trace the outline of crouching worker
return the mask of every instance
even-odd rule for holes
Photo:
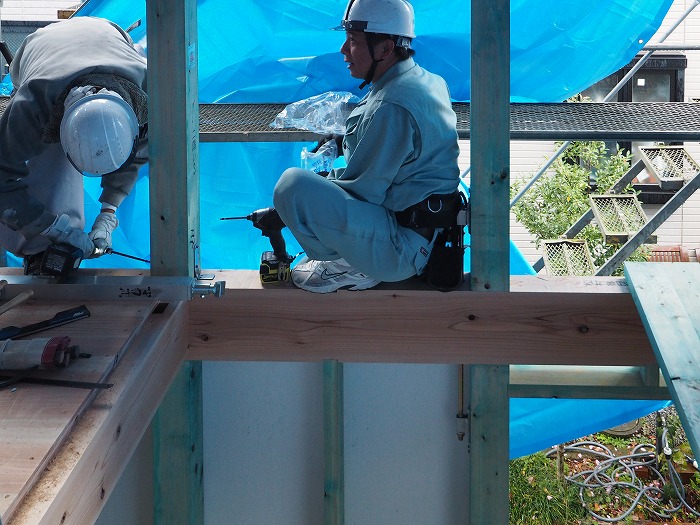
[[[347,167],[333,169],[326,177],[300,168],[290,168],[283,173],[274,190],[273,199],[277,211],[306,253],[292,271],[292,280],[296,286],[312,292],[325,293],[340,289],[361,290],[373,287],[382,281],[399,281],[424,273],[438,232],[438,228],[409,222],[412,210],[429,207],[431,202],[454,201],[459,181],[458,155],[459,151],[456,120],[447,86],[443,79],[421,68],[413,61],[414,15],[412,6],[404,0],[350,0],[340,27],[347,35],[340,50],[352,77],[363,80],[361,87],[370,84],[369,91],[347,118],[342,150]]]
[[[27,37],[11,62],[10,71],[14,89],[6,109],[0,119],[0,247],[25,259],[25,270],[28,260],[35,260],[51,243],[63,243],[82,250],[85,258],[103,255],[111,246],[111,236],[118,223],[115,212],[135,184],[139,167],[147,161],[146,125],[147,119],[146,58],[125,32],[107,20],[87,17],[78,17],[48,25]],[[83,175],[102,177],[101,210],[89,232],[85,232]]]

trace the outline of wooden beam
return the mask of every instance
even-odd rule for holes
[[[341,525],[345,524],[344,493],[344,398],[343,363],[327,359],[323,364],[324,459],[324,525]]]
[[[471,171],[470,199],[471,213],[471,289],[479,291],[506,291],[510,274],[509,267],[510,253],[509,236],[510,221],[509,208],[510,182],[510,6],[509,0],[472,0],[471,77],[470,151]]]
[[[149,171],[151,251],[151,274],[158,276],[196,276],[200,234],[199,142],[197,0],[148,0],[147,5],[147,28],[149,63]],[[154,496],[156,505],[155,522],[164,524],[181,523],[197,524],[203,522],[203,494],[201,489],[202,449],[201,363],[189,363],[181,370],[154,421]]]
[[[59,20],[71,18],[75,13],[77,9],[73,8],[71,9],[58,9],[57,12],[57,17]]]
[[[333,359],[344,362],[441,363],[467,364],[602,365],[641,366],[656,362],[639,315],[623,279],[610,277],[595,279],[549,279],[539,276],[514,277],[511,292],[483,292],[455,291],[447,293],[426,290],[392,289],[388,284],[381,288],[359,292],[342,291],[324,295],[312,294],[287,285],[261,287],[256,271],[228,271],[217,273],[217,279],[226,280],[226,293],[215,301],[191,300],[189,359],[261,361],[319,361]]]
[[[629,399],[633,400],[648,399],[670,399],[670,394],[663,380],[659,377],[657,364],[647,366],[650,372],[655,367],[657,371],[655,382],[639,373],[639,367],[629,366],[620,367],[616,366],[556,366],[536,365],[532,366],[514,365],[510,367],[509,397],[537,398],[584,399]]]
[[[155,479],[154,486],[154,524],[189,524],[194,525],[202,523],[203,496],[203,477],[202,388],[202,361],[187,361],[182,365],[169,390],[154,417],[153,424],[154,462]]]
[[[509,402],[507,389],[508,381],[508,366],[477,365],[468,367],[470,375],[469,428],[469,484],[468,491],[470,524],[500,524],[507,525],[509,521],[508,489],[509,469]]]
[[[193,244],[199,244],[199,113],[197,79],[197,53],[196,0],[148,0],[147,5],[149,120],[149,175],[151,254],[151,275],[192,276],[194,265]]]
[[[471,290],[491,292],[488,295],[508,293],[510,281],[509,193],[510,183],[510,0],[471,0],[471,107],[470,130],[471,154],[471,273]],[[472,524],[486,523],[508,525],[508,502],[509,406],[507,391],[509,373],[508,364],[520,362],[516,360],[497,366],[496,356],[502,349],[511,350],[516,337],[509,342],[502,341],[491,355],[483,355],[483,364],[475,364],[469,359],[459,361],[471,365],[469,428],[470,440],[469,469],[469,517]],[[468,319],[484,319],[473,312],[466,315]],[[471,334],[467,338],[471,347]]]
[[[109,379],[114,385],[111,389],[100,391],[91,405],[77,422],[66,445],[58,450],[50,467],[44,471],[15,511],[11,520],[11,525],[82,525],[95,522],[113,490],[181,363],[186,347],[186,302],[168,306],[163,312],[152,314],[130,343],[130,349]]]

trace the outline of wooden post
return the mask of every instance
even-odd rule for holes
[[[168,276],[194,276],[196,259],[194,249],[199,247],[199,118],[197,48],[197,0],[147,0],[147,27],[149,70],[149,146],[151,265],[151,275]],[[203,501],[202,478],[203,461],[202,410],[202,364],[198,360],[184,364],[153,419],[154,449],[154,520],[156,524],[198,524],[203,522]]]
[[[323,360],[323,401],[324,423],[324,525],[344,525],[344,454],[343,363],[336,360]]]
[[[510,126],[510,0],[472,0],[471,5],[471,102],[470,109],[471,173],[471,289],[476,291],[509,292],[510,280],[509,256]],[[470,523],[476,525],[484,523],[507,525],[509,520],[508,494],[509,434],[508,366],[472,365],[470,369],[469,423],[470,447],[469,479]]]

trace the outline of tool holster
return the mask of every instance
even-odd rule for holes
[[[431,286],[442,291],[448,291],[457,287],[463,282],[464,248],[464,228],[469,222],[468,216],[469,212],[468,201],[463,193],[457,191],[450,194],[435,194],[416,204],[396,214],[397,221],[399,225],[410,228],[424,236],[427,240],[432,240],[435,230],[439,229],[426,269],[423,275]]]

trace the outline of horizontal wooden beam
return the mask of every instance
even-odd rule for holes
[[[525,365],[511,365],[510,370],[509,397],[533,398],[590,399],[670,399],[670,394],[663,379],[657,376],[655,381],[645,382],[642,372],[644,368],[627,366],[569,366]]]
[[[227,281],[224,296],[214,300],[190,301],[190,333],[188,359],[208,360],[279,361],[318,361],[329,359],[351,362],[567,365],[604,365],[637,366],[655,363],[654,355],[638,313],[624,279],[612,277],[570,279],[535,276],[513,277],[510,292],[437,291],[409,289],[402,285],[383,284],[380,288],[357,292],[343,291],[322,295],[309,293],[285,284],[262,287],[255,271],[218,272],[215,279]]]

